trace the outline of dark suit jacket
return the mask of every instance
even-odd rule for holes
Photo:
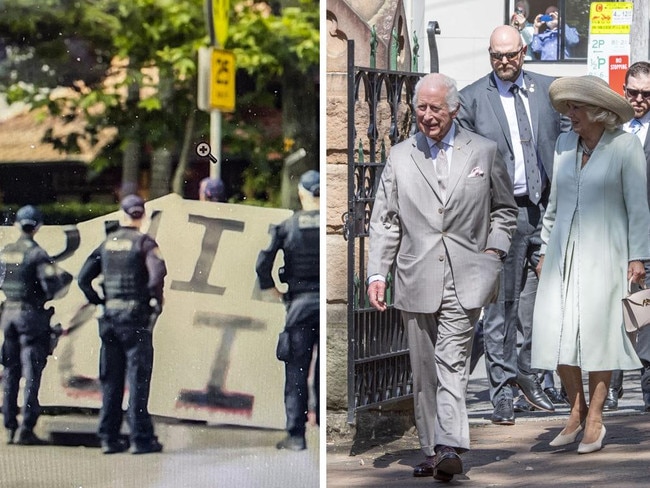
[[[507,169],[512,181],[514,182],[514,164],[513,143],[498,89],[494,80],[495,75],[491,72],[460,91],[461,106],[457,119],[460,125],[497,143],[498,149],[506,163]],[[533,133],[535,138],[537,154],[549,179],[553,173],[553,162],[555,142],[560,132],[569,130],[570,122],[552,107],[548,93],[549,86],[555,78],[525,71],[524,72],[525,85],[528,90],[528,99]]]
[[[645,140],[643,144],[643,151],[645,154],[645,160],[647,161],[648,175],[648,203],[650,203],[650,134],[647,134]]]

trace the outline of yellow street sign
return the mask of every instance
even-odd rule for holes
[[[218,46],[224,47],[228,36],[229,17],[230,9],[230,0],[212,0],[212,6],[213,26]]]
[[[227,112],[233,112],[235,108],[235,82],[236,66],[234,53],[231,51],[216,49],[212,49],[211,57],[210,76],[210,107],[216,109]]]

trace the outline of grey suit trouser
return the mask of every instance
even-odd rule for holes
[[[497,302],[484,307],[483,334],[487,375],[490,385],[490,399],[495,406],[502,397],[513,399],[512,389],[509,385],[514,381],[518,373],[527,376],[532,376],[537,372],[531,368],[531,345],[533,312],[538,281],[535,268],[539,260],[539,250],[541,242],[539,237],[542,209],[538,206],[520,206],[518,212],[517,225],[501,275],[501,284]],[[518,330],[522,337],[522,345],[517,350],[517,336]]]
[[[415,420],[422,452],[427,456],[433,456],[435,445],[454,446],[460,453],[468,450],[470,445],[469,424],[466,403],[466,393],[469,376],[469,358],[471,354],[473,335],[473,326],[480,314],[480,309],[466,310],[460,305],[456,296],[451,270],[446,266],[442,303],[440,309],[434,313],[415,313],[402,311],[402,318],[407,334],[413,378]]]

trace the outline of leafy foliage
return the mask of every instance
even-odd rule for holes
[[[79,152],[83,141],[94,146],[107,131],[112,130],[116,135],[92,164],[95,171],[121,163],[124,139],[137,139],[148,153],[161,146],[176,152],[183,138],[187,120],[196,110],[197,51],[208,43],[203,0],[13,0],[10,7],[0,1],[0,54],[4,43],[6,56],[0,56],[0,88],[11,102],[28,102],[34,111],[45,107],[49,114],[60,118],[70,129],[62,136],[50,130],[44,139],[62,151]],[[269,156],[284,153],[283,135],[271,134],[251,115],[260,107],[278,106],[277,92],[285,66],[290,65],[305,75],[319,63],[318,0],[300,0],[299,7],[286,8],[276,16],[267,3],[250,0],[233,0],[227,48],[236,52],[238,68],[252,81],[246,92],[239,92],[237,112],[224,118],[224,147],[232,155],[250,157],[250,181],[258,182],[260,173],[267,182],[250,183],[251,199],[260,194],[260,188],[268,185],[268,177],[278,173]],[[207,133],[207,117],[202,117],[198,132]]]

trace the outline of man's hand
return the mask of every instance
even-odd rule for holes
[[[370,303],[373,307],[379,311],[384,311],[388,308],[385,302],[385,297],[386,283],[381,280],[376,280],[369,284],[367,291]]]
[[[539,256],[539,260],[535,270],[538,278],[541,276],[542,269],[544,261],[545,255],[544,256],[543,254]]]
[[[526,17],[520,14],[516,13],[514,13],[511,18],[511,20],[510,25],[514,27],[520,31],[525,27],[526,23]]]

